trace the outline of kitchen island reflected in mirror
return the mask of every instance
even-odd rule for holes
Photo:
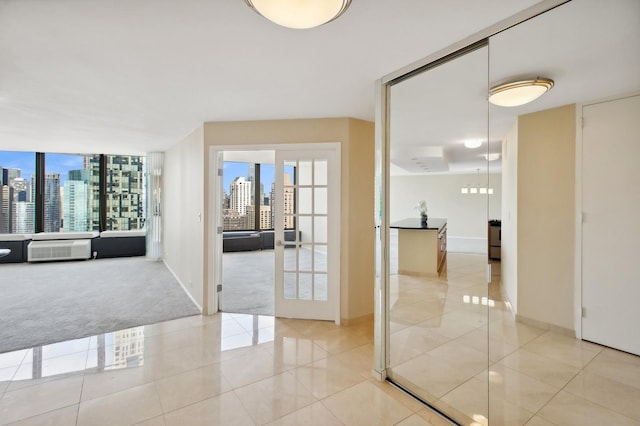
[[[447,220],[442,218],[408,218],[391,224],[390,229],[397,229],[398,235],[398,273],[407,275],[430,276],[437,276],[442,272],[446,259],[446,232]]]

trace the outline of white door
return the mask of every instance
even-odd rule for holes
[[[640,297],[640,95],[612,101],[600,103],[583,107],[583,160],[582,171],[583,193],[582,260],[582,300],[583,304],[582,335],[584,339],[629,352],[640,355],[640,311],[638,304]]]
[[[279,317],[328,320],[339,322],[339,252],[340,246],[339,223],[339,200],[340,193],[338,144],[325,144],[329,149],[297,150],[276,150],[275,195],[275,315]]]

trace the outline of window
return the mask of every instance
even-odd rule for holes
[[[99,230],[99,220],[94,220],[94,211],[99,211],[99,182],[95,175],[96,170],[99,170],[100,155],[79,155],[46,153],[45,158],[44,202],[44,232],[85,232],[91,230]]]
[[[112,230],[131,230],[143,228],[146,214],[146,196],[145,157],[138,156],[38,153],[0,151],[0,233],[73,232]],[[42,185],[42,192],[36,192],[36,185]]]
[[[0,233],[35,233],[35,152],[22,152],[0,151]]]
[[[274,228],[275,187],[274,176],[276,167],[272,164],[265,164],[225,161],[223,172],[223,185],[225,190],[223,212],[223,224],[224,230],[270,230]],[[294,189],[285,190],[285,215],[293,213],[294,203]],[[292,184],[294,177],[294,167],[286,166],[284,179],[286,186]],[[285,217],[285,229],[294,229],[295,225],[291,217]],[[259,226],[256,228],[256,215],[259,210]]]
[[[108,155],[106,163],[106,193],[107,207],[106,230],[135,230],[144,228],[146,212],[145,163],[145,157],[137,156]]]

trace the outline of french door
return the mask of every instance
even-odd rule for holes
[[[275,315],[280,317],[339,321],[340,244],[339,221],[340,184],[339,179],[339,144],[324,144],[326,148],[276,150],[274,223],[275,235]]]

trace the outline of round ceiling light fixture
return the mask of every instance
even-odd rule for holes
[[[550,79],[537,77],[536,79],[519,81],[504,84],[496,86],[490,89],[488,99],[492,104],[505,107],[511,107],[520,106],[530,102],[536,99],[551,89],[554,85],[554,81]]]
[[[332,21],[336,19],[346,11],[352,0],[245,0],[248,6],[256,12],[271,21],[284,27],[296,29],[306,29],[316,27]]]

